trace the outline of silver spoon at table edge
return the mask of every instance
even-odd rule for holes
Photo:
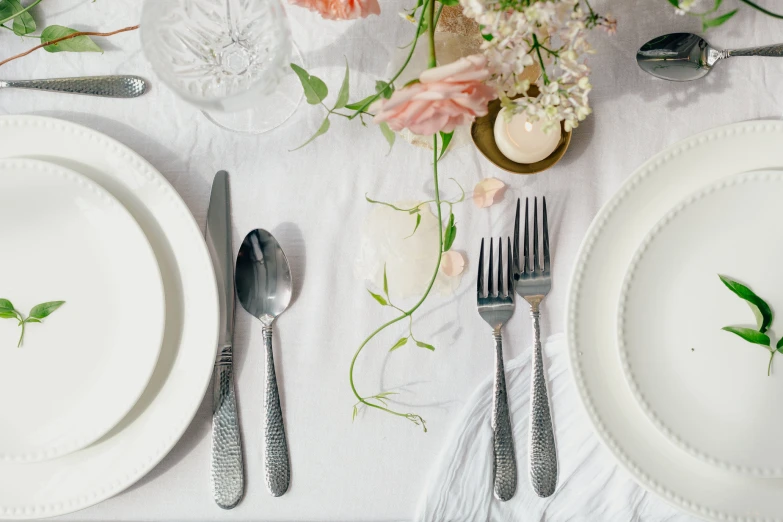
[[[290,304],[293,285],[288,261],[280,245],[270,233],[261,229],[256,229],[248,234],[241,245],[237,259],[235,280],[238,299],[246,311],[261,321],[266,355],[266,374],[264,395],[265,407],[264,434],[265,439],[264,454],[265,474],[267,489],[274,496],[281,496],[287,491],[290,481],[290,466],[286,436],[275,371],[272,342],[274,321]]]
[[[636,57],[637,63],[645,72],[662,79],[673,81],[690,81],[704,77],[711,71],[715,64],[724,59],[737,56],[783,57],[783,44],[731,50],[723,50],[713,47],[703,38],[697,35],[689,33],[673,33],[654,38],[643,45],[638,51]]]

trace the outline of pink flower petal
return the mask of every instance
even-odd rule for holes
[[[499,196],[501,196],[505,190],[506,186],[502,181],[496,178],[486,178],[478,183],[474,188],[473,199],[474,204],[479,208],[485,208],[491,206]]]
[[[452,250],[443,253],[440,268],[440,272],[449,277],[453,277],[462,273],[466,264],[464,256],[460,253]]]

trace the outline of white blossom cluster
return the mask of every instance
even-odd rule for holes
[[[689,13],[696,7],[700,0],[679,0],[678,4],[675,8],[675,12],[680,15],[684,15]]]
[[[573,129],[591,113],[588,98],[591,88],[589,80],[590,70],[584,60],[593,50],[586,40],[587,28],[599,26],[612,33],[617,23],[612,18],[584,12],[578,0],[461,0],[464,14],[479,24],[485,39],[482,45],[492,76],[488,83],[497,89],[503,106],[512,114],[525,113],[529,121],[545,121],[544,129],[550,131],[562,122],[567,131]],[[536,97],[529,94],[530,81],[523,79],[523,69],[535,63],[541,65],[542,73],[536,83],[540,91]]]

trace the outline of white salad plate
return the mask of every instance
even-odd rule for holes
[[[116,199],[94,182],[66,168],[34,160],[1,159],[0,168],[0,244],[0,297],[9,300],[26,318],[36,304],[52,301],[65,301],[64,305],[41,323],[19,324],[19,320],[6,318],[0,324],[0,461],[29,462],[54,458],[82,448],[96,441],[124,418],[142,394],[156,366],[164,330],[164,296],[160,274],[153,251],[139,225]]]
[[[0,518],[27,519],[65,514],[93,505],[126,489],[152,469],[172,448],[192,421],[210,380],[215,357],[218,326],[218,304],[214,274],[201,231],[183,201],[163,176],[141,157],[120,143],[102,134],[76,124],[49,118],[29,116],[1,116],[0,121],[0,157],[19,157],[39,159],[71,169],[99,184],[123,204],[140,226],[152,247],[161,273],[165,297],[165,329],[159,359],[145,391],[128,414],[107,434],[88,447],[54,459],[30,463],[0,462]],[[33,337],[58,327],[57,319],[67,320],[65,306],[52,315],[50,322],[28,332],[31,344],[24,349],[32,349]],[[60,390],[51,390],[52,398]],[[58,256],[53,252],[52,263]]]
[[[631,390],[622,365],[618,340],[619,305],[628,270],[645,238],[668,213],[687,198],[729,176],[760,170],[783,170],[783,121],[750,121],[717,128],[691,137],[666,149],[641,166],[599,212],[588,231],[574,265],[567,305],[567,331],[572,370],[579,395],[598,436],[617,459],[641,485],[677,507],[705,519],[736,521],[783,521],[783,480],[766,478],[745,474],[695,456],[676,443],[653,422]],[[772,381],[783,379],[782,366],[767,379],[763,348],[727,338],[720,341],[719,350],[732,348],[751,360],[743,360],[737,371],[752,371],[753,375],[744,378],[758,386],[778,386]],[[721,311],[730,324],[752,324],[752,314],[727,289],[716,286],[713,290],[727,308]],[[726,249],[739,249],[755,260],[758,249],[717,229],[714,234],[723,236]],[[747,273],[725,274],[747,282],[763,295],[768,287],[766,281],[775,282],[778,276],[756,280],[749,268]],[[758,222],[757,226],[766,229],[768,239],[761,252],[775,252],[779,224]],[[703,340],[691,347],[696,351],[684,354],[699,357],[712,347]],[[736,440],[737,445],[758,445],[758,433],[745,440]],[[770,454],[783,451],[778,443],[765,448]],[[719,286],[714,264],[710,265],[711,275]],[[769,302],[774,307],[773,299],[776,290],[771,290]]]
[[[756,331],[759,326],[749,304],[730,291],[719,278],[719,273],[748,286],[774,309],[783,310],[783,243],[774,240],[775,225],[783,222],[783,171],[759,171],[730,176],[703,188],[674,207],[647,235],[632,261],[621,292],[618,323],[620,356],[631,389],[649,418],[669,439],[696,457],[729,470],[765,477],[783,477],[783,451],[770,451],[778,446],[783,425],[779,398],[783,396],[783,366],[776,362],[769,349],[722,330],[726,326],[742,326]],[[774,350],[776,341],[774,320],[766,333]]]

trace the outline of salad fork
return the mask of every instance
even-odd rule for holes
[[[514,236],[514,285],[516,293],[530,305],[533,325],[533,373],[531,381],[531,416],[529,432],[529,463],[531,484],[538,497],[550,497],[556,489],[558,469],[556,450],[546,380],[544,372],[542,348],[540,338],[540,304],[551,289],[550,255],[546,205],[546,200],[542,197],[542,244],[543,256],[539,256],[539,238],[537,198],[534,199],[533,220],[533,256],[529,250],[528,201],[526,197],[524,241],[523,245],[524,263],[520,269],[519,244],[520,210],[520,199],[517,203]]]
[[[501,238],[498,245],[497,287],[494,284],[493,241],[490,239],[488,272],[486,292],[484,286],[484,242],[482,238],[478,269],[477,286],[477,302],[479,315],[492,327],[495,346],[495,376],[491,427],[493,431],[494,481],[493,488],[494,494],[500,501],[506,501],[513,497],[517,483],[517,471],[513,440],[513,435],[508,406],[502,348],[502,327],[512,317],[514,310],[514,299],[511,242],[508,238],[507,260],[505,272],[503,262],[503,247]]]

